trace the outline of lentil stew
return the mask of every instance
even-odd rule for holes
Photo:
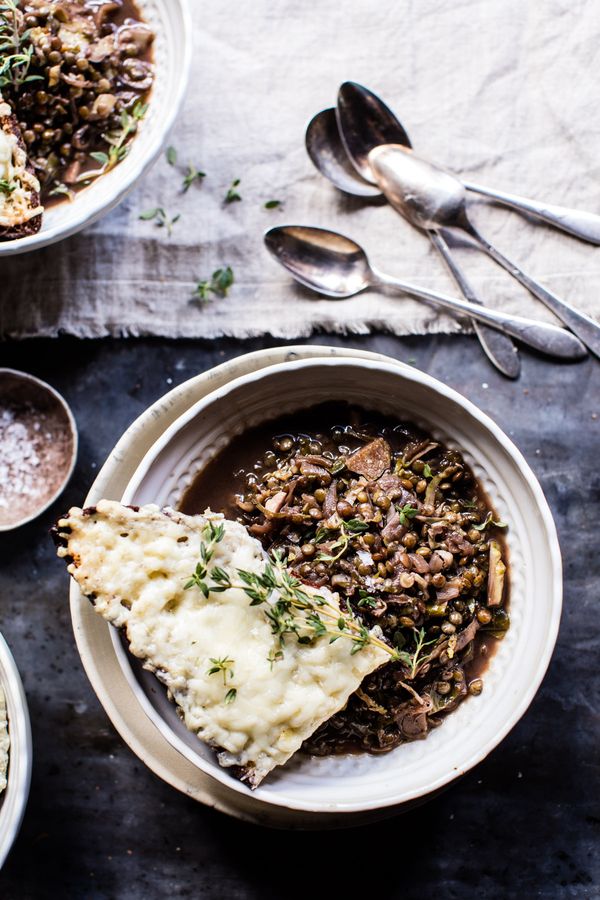
[[[368,676],[343,709],[321,726],[304,745],[305,751],[318,755],[352,751],[386,752],[407,741],[424,738],[469,696],[481,693],[483,672],[495,645],[509,629],[507,552],[503,529],[483,489],[458,451],[448,448],[412,424],[377,415],[343,403],[328,403],[249,430],[226,447],[198,476],[182,498],[180,510],[192,514],[211,508],[243,523],[268,551],[282,551],[294,576],[317,588],[325,586],[339,593],[342,605],[370,627],[378,625],[385,640],[399,651],[400,661],[389,663]]]
[[[30,166],[40,182],[42,200],[45,205],[72,197],[76,191],[112,169],[125,157],[146,110],[146,101],[153,83],[152,47],[154,35],[131,0],[4,0],[0,5],[0,91],[13,112]]]

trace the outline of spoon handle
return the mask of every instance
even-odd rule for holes
[[[508,207],[530,214],[562,230],[583,240],[596,244],[600,244],[600,216],[595,214],[555,205],[547,204],[475,184],[471,182],[463,181],[465,187],[469,190],[489,197]]]
[[[491,257],[552,311],[588,348],[591,352],[600,358],[600,325],[588,316],[574,308],[524,273],[483,237],[469,221],[462,225],[467,231]]]
[[[520,372],[520,360],[517,349],[511,338],[507,335],[476,320],[472,320],[473,327],[482,348],[493,365],[508,378],[517,378]],[[434,229],[427,232],[433,244],[443,258],[463,295],[467,300],[478,305],[483,305],[449,248],[442,234]]]
[[[565,359],[580,359],[586,356],[585,348],[573,334],[560,327],[498,312],[494,310],[407,283],[373,270],[373,282],[426,300],[433,304],[452,311],[467,315],[516,338],[525,344],[547,355]]]

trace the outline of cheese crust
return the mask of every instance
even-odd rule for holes
[[[242,525],[208,512],[203,516],[188,516],[172,510],[149,506],[133,509],[105,499],[89,510],[73,509],[58,524],[59,554],[69,561],[68,569],[101,616],[126,633],[131,652],[166,685],[188,729],[217,750],[220,765],[241,768],[243,777],[254,788],[276,766],[284,764],[319,725],[343,707],[365,676],[390,659],[386,651],[370,642],[352,655],[353,643],[345,636],[331,643],[326,635],[304,645],[288,634],[282,647],[265,613],[268,604],[253,605],[243,588],[234,586],[205,597],[198,585],[185,589],[198,562],[209,521],[223,525],[224,537],[215,546],[211,564],[234,574],[239,570],[263,575],[267,559],[261,546]],[[327,601],[342,618],[337,596],[327,592]],[[230,660],[225,670],[209,673],[217,660]],[[225,699],[233,689],[234,699]]]
[[[25,233],[29,234],[39,230],[43,208],[39,201],[40,185],[28,162],[27,154],[22,141],[17,123],[8,104],[0,99],[0,180],[4,186],[0,193],[0,237],[17,237]]]
[[[5,697],[2,689],[0,686],[0,794],[6,789],[7,783],[7,773],[8,769],[10,740],[8,730],[7,714]]]

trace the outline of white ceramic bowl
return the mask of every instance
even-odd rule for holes
[[[539,484],[519,451],[495,423],[459,394],[424,373],[390,363],[326,358],[303,360],[269,367],[235,380],[205,397],[172,425],[149,451],[125,490],[123,503],[175,505],[194,476],[234,436],[261,422],[329,399],[343,399],[420,424],[451,447],[459,447],[489,494],[501,518],[508,523],[511,573],[511,628],[490,662],[482,695],[468,700],[424,741],[403,745],[383,756],[358,755],[313,759],[297,754],[286,766],[271,774],[253,794],[259,800],[301,811],[350,813],[413,802],[451,782],[484,758],[518,721],[532,701],[547,668],[556,639],[560,616],[562,587],[560,553],[553,520]],[[184,728],[160,684],[129,655],[115,630],[112,640],[124,673],[148,716],[171,744],[198,767],[234,791],[248,795],[250,790],[217,765],[215,754]]]
[[[12,241],[0,242],[0,256],[16,255],[49,245],[71,236],[108,213],[129,193],[161,153],[183,101],[188,81],[192,55],[192,24],[187,0],[137,0],[142,15],[155,32],[154,54],[155,80],[149,101],[149,107],[126,158],[114,169],[78,193],[72,202],[63,202],[49,209],[44,215],[42,227],[37,234]]]
[[[6,698],[10,743],[9,756],[8,783],[5,792],[0,795],[0,869],[1,869],[17,835],[21,824],[28,798],[31,776],[32,754],[32,744],[30,722],[25,694],[17,668],[11,653],[1,634],[0,637],[0,683]]]

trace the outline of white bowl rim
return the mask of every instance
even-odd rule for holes
[[[2,367],[0,371],[0,378],[6,374],[18,377],[35,385],[56,399],[66,415],[72,440],[72,452],[70,462],[63,479],[52,496],[41,506],[37,508],[34,512],[15,522],[5,525],[0,524],[0,533],[15,530],[35,520],[57,500],[64,490],[72,475],[77,461],[79,442],[77,423],[68,403],[62,395],[52,386],[38,377],[26,372],[10,368]]]
[[[178,4],[183,21],[183,45],[180,56],[181,66],[181,77],[179,81],[175,99],[163,121],[163,126],[148,146],[144,155],[136,163],[130,158],[128,179],[125,184],[116,184],[106,192],[97,209],[81,217],[74,217],[71,225],[58,224],[46,230],[43,228],[35,234],[10,241],[0,242],[0,257],[17,255],[40,249],[69,238],[100,219],[114,209],[134,188],[138,182],[152,166],[162,151],[181,108],[188,85],[192,61],[193,43],[193,30],[189,0],[169,0],[169,2]],[[75,209],[77,200],[72,201]]]
[[[30,720],[25,692],[14,658],[2,634],[0,634],[0,686],[4,691],[7,709],[10,741],[9,756],[8,783],[5,791],[0,797],[0,871],[19,832],[27,803],[30,788],[32,764],[32,741]]]
[[[260,785],[260,797],[215,763],[204,763],[186,747],[150,703],[136,678],[118,631],[111,629],[111,637],[119,663],[128,682],[148,717],[174,748],[204,772],[234,791],[255,797],[266,803],[309,812],[330,812],[350,813],[395,806],[415,800],[439,790],[481,762],[504,738],[523,716],[533,700],[547,670],[557,638],[562,606],[562,567],[560,547],[553,517],[539,482],[520,450],[490,417],[457,391],[430,375],[412,367],[401,366],[402,375],[409,380],[423,385],[456,403],[486,428],[511,459],[528,483],[536,502],[548,541],[552,566],[554,597],[552,616],[548,621],[548,637],[543,653],[539,656],[535,675],[529,682],[511,714],[493,737],[475,751],[456,768],[428,784],[426,789],[398,790],[384,799],[371,804],[346,802],[339,806],[330,802],[302,801],[269,791],[268,785]],[[168,427],[147,452],[124,490],[121,503],[131,503],[135,492],[158,456],[173,437],[205,408],[219,401],[242,385],[256,383],[267,377],[292,370],[301,370],[318,366],[359,368],[382,371],[398,376],[399,369],[397,361],[383,362],[376,360],[324,356],[283,362],[240,376],[206,395],[194,404]]]

